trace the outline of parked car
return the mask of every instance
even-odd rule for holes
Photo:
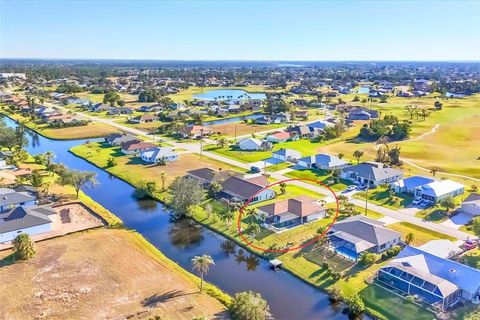
[[[255,166],[252,166],[250,169],[251,172],[254,173],[260,173],[261,171],[261,169]]]
[[[355,185],[349,185],[346,189],[346,191],[352,191],[356,189],[358,187]]]
[[[416,198],[412,201],[412,205],[418,205],[424,200],[420,198]]]

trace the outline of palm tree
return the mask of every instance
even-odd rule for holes
[[[165,171],[161,171],[160,173],[161,185],[161,191],[164,191],[165,189],[166,176],[166,172]]]
[[[253,222],[253,218],[256,216],[257,212],[255,208],[247,208],[245,211],[245,216],[249,218],[250,222],[248,223],[252,224]]]
[[[226,138],[222,137],[223,138],[219,138],[217,142],[217,146],[222,149],[225,148],[225,147],[227,143],[227,142]]]
[[[200,291],[201,293],[203,290],[203,279],[205,274],[207,274],[211,265],[215,265],[214,261],[212,257],[208,255],[203,255],[201,256],[196,256],[191,260],[193,265],[193,270],[197,271],[200,275],[201,280]]]
[[[405,243],[408,244],[409,244],[414,241],[415,237],[415,235],[414,234],[410,232],[411,233],[408,233],[405,237]]]
[[[430,171],[430,175],[431,173],[434,178],[438,170],[437,169],[433,169]]]
[[[56,156],[54,152],[52,151],[46,151],[44,154],[44,156],[46,160],[46,167],[49,168]]]
[[[286,183],[282,182],[279,186],[280,186],[280,192],[282,195],[286,193],[286,185],[287,187]]]

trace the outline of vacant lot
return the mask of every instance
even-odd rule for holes
[[[403,237],[409,233],[414,233],[414,239],[410,244],[414,246],[418,246],[426,243],[432,240],[445,239],[452,241],[456,241],[457,239],[447,235],[434,231],[417,226],[407,222],[402,222],[389,225],[388,228],[395,230],[402,233]]]
[[[278,128],[282,128],[286,126],[285,124],[260,125],[256,124],[247,124],[243,122],[236,123],[230,123],[213,125],[207,126],[216,132],[218,132],[223,135],[232,137],[246,135],[264,131]]]
[[[37,256],[31,260],[6,266],[0,268],[0,282],[2,286],[0,293],[0,319],[108,319],[123,318],[153,308],[151,316],[157,315],[171,319],[190,319],[200,316],[212,318],[216,315],[222,317],[225,312],[224,306],[206,294],[199,294],[198,286],[182,273],[171,268],[179,268],[167,259],[152,255],[134,233],[126,230],[101,229],[48,240],[37,244]],[[1,252],[0,259],[6,256],[9,252]]]

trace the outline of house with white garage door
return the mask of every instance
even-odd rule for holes
[[[461,207],[461,211],[469,214],[476,215],[480,215],[480,194],[476,193],[472,193],[462,202]]]

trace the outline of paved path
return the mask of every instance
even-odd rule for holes
[[[470,234],[460,231],[447,225],[430,222],[420,219],[411,214],[408,214],[399,210],[394,210],[377,205],[372,203],[368,203],[368,208],[373,211],[380,213],[391,218],[406,222],[451,236],[463,240],[475,237]],[[175,147],[181,148],[191,152],[199,154],[249,171],[252,165],[232,159],[207,151],[201,151],[199,143],[180,143],[162,137],[163,140]],[[96,117],[79,112],[76,112],[77,115],[96,121],[110,125],[128,133],[139,136],[153,137],[140,130],[119,124],[110,119],[105,119]],[[292,181],[291,184],[307,189],[312,190],[320,194],[331,197],[331,192],[327,189],[304,182],[300,181]],[[272,177],[279,180],[290,179],[283,174],[287,172],[282,170],[279,172],[268,172]],[[355,205],[361,207],[365,207],[365,201],[349,197],[349,201]],[[56,107],[66,111],[72,111],[66,108],[57,106]],[[479,181],[480,179],[470,178]],[[429,169],[421,168],[427,171]],[[422,168],[417,166],[415,167]]]

